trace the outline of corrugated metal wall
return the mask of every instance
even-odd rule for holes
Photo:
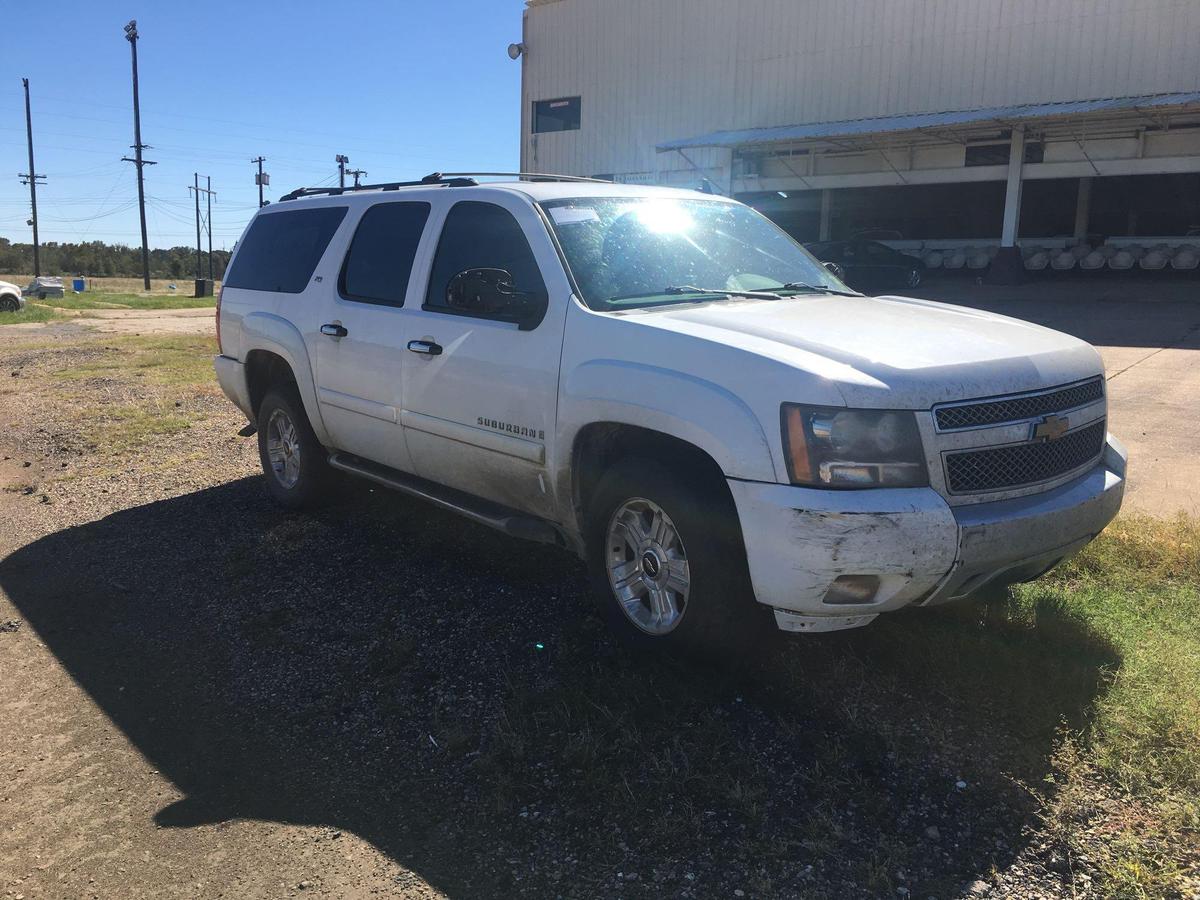
[[[532,4],[526,12],[524,102],[573,95],[582,96],[582,128],[577,131],[522,136],[525,168],[578,174],[629,173],[687,166],[675,153],[658,157],[653,148],[659,141],[717,130],[998,105],[1200,89],[1200,0],[703,0],[554,0]],[[698,166],[719,164],[727,153],[690,154]]]

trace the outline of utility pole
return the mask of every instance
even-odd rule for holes
[[[201,258],[201,236],[200,213],[200,190],[198,184],[198,173],[194,173],[194,185],[193,189],[195,200],[196,248],[196,279],[197,283],[202,279]]]
[[[203,220],[208,236],[209,262],[209,278],[211,282],[213,274],[211,222],[211,209],[212,197],[216,194],[211,189],[211,176],[206,176],[207,188],[199,188],[198,173],[194,173],[194,184],[188,188],[195,194],[196,246],[196,273],[197,289],[200,282],[203,278],[202,263],[201,224]],[[206,194],[207,215],[202,218],[200,210],[200,194]],[[208,296],[198,292],[195,296]]]
[[[213,282],[212,232],[211,213],[211,209],[213,193],[211,189],[211,177],[206,175],[206,190],[207,212],[208,248],[208,279]]]
[[[136,166],[142,245],[142,254],[144,289],[150,291],[149,259],[146,220],[143,171],[144,166],[156,163],[142,159],[142,151],[148,147],[142,143],[140,127],[140,114],[137,57],[137,46],[138,34],[135,20],[131,20],[124,28],[125,35],[131,46],[135,144],[131,147],[135,150],[134,158],[122,157],[123,161],[133,162]]]
[[[347,170],[345,174],[353,176],[354,180],[353,188],[358,188],[360,185],[360,177],[368,174],[365,170],[357,169],[352,170]]]
[[[338,164],[339,174],[339,188],[344,189],[345,186],[346,164],[350,162],[348,157],[339,153],[335,158],[335,159]]]
[[[257,164],[258,170],[255,178],[255,182],[258,187],[259,199],[259,206],[260,208],[266,205],[263,194],[263,189],[265,185],[269,185],[269,174],[263,172],[263,163],[266,159],[260,155],[258,158],[250,160],[252,164]]]
[[[36,174],[34,159],[33,138],[32,133],[29,82],[28,78],[23,78],[27,132],[29,173],[18,173],[23,184],[29,185],[32,214],[31,221],[32,225],[33,245],[34,273],[35,277],[40,276],[40,252],[37,216],[36,187],[39,182],[45,183],[45,176]]]

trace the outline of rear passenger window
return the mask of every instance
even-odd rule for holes
[[[340,276],[339,289],[343,297],[351,300],[399,307],[403,305],[415,254],[430,210],[429,203],[392,202],[377,204],[369,208],[358,225]]]
[[[301,209],[262,214],[256,218],[244,238],[224,282],[225,287],[299,294],[305,289],[316,267],[347,211],[347,206]]]
[[[460,201],[451,208],[444,223],[428,286],[425,308],[441,311],[448,311],[447,290],[451,278],[462,271],[475,268],[493,268],[507,270],[512,276],[516,291],[544,296],[545,286],[531,248],[519,224],[510,212],[494,204],[477,201]]]

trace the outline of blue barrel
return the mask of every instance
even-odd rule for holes
[[[81,278],[75,278],[72,283],[73,289],[76,293],[84,292],[86,287],[85,279]]]

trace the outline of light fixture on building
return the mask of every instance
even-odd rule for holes
[[[509,43],[507,50],[508,56],[513,60],[517,60],[525,51],[525,45],[522,43]]]

